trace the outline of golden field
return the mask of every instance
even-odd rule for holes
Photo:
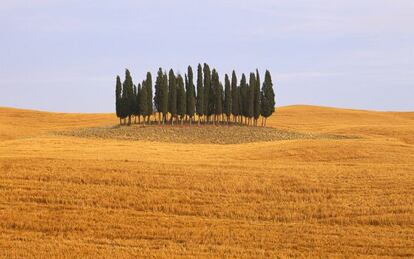
[[[64,114],[0,108],[0,257],[159,257],[351,257],[414,257],[414,113],[378,112],[307,106],[280,107],[268,121],[268,126],[296,132],[353,136],[347,139],[299,139],[224,145],[218,144],[197,144],[86,138],[54,134],[50,132],[73,130],[79,128],[114,125],[119,122],[113,114]]]

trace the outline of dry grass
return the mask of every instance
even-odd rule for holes
[[[84,128],[68,131],[57,132],[56,134],[60,135],[87,138],[110,139],[143,141],[177,143],[204,144],[236,144],[258,142],[264,142],[282,140],[309,139],[346,139],[351,137],[339,135],[328,134],[302,133],[286,130],[282,130],[274,128],[262,127],[230,126],[223,125],[219,126],[210,125],[194,126],[184,125],[186,126],[170,126],[152,125],[150,126],[136,125],[130,126],[120,126],[100,127]]]
[[[7,257],[150,257],[220,257],[333,256],[414,257],[414,113],[391,113],[345,110],[318,107],[296,106],[280,108],[275,116],[270,119],[269,125],[282,129],[313,134],[353,135],[361,137],[353,139],[302,139],[226,145],[171,143],[57,136],[44,133],[81,127],[99,127],[116,123],[116,119],[108,115],[64,115],[32,113],[23,110],[25,115],[17,118],[18,110],[0,110],[0,178],[0,257]],[[36,130],[28,130],[32,121]]]

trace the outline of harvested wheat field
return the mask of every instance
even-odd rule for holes
[[[208,126],[208,132],[196,128],[162,126],[120,128],[115,126],[118,122],[113,114],[62,114],[0,108],[0,257],[212,257],[352,257],[357,256],[388,257],[414,257],[414,113],[378,112],[307,106],[280,107],[269,120],[267,129],[230,126],[231,133],[249,136],[248,141],[222,141],[222,127]],[[156,134],[166,135],[157,141]]]

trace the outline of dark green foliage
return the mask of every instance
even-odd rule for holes
[[[154,100],[155,107],[157,112],[162,112],[162,103],[163,85],[163,73],[161,68],[159,68],[155,84],[155,92],[153,100]]]
[[[186,113],[191,119],[194,115],[195,111],[195,89],[193,81],[193,71],[190,65],[188,68],[188,77],[186,81]]]
[[[183,79],[181,75],[178,75],[176,80],[177,84],[177,115],[179,115],[181,119],[185,116],[186,112],[186,94],[185,90],[184,83]]]
[[[146,78],[146,82],[147,98],[147,103],[148,109],[147,107],[148,113],[148,115],[151,115],[153,112],[153,99],[152,82],[152,76],[150,72],[147,72]]]
[[[162,92],[161,96],[162,100],[162,107],[161,111],[163,115],[163,122],[165,122],[168,110],[169,96],[168,77],[166,73],[164,72],[163,76],[162,85]]]
[[[239,90],[237,86],[237,79],[235,71],[233,69],[231,81],[231,86],[232,104],[232,112],[233,116],[237,116],[240,114],[239,103],[239,94],[240,94]]]
[[[256,70],[256,75],[254,89],[254,117],[256,121],[259,118],[261,109],[260,100],[260,78],[258,70]]]
[[[198,64],[197,73],[197,94],[196,107],[196,111],[199,116],[202,116],[204,113],[204,98],[203,79],[202,68],[201,64]]]
[[[116,115],[118,118],[122,118],[122,108],[121,104],[122,100],[122,84],[119,75],[116,78],[116,89],[115,93],[116,105]]]
[[[269,71],[266,71],[265,76],[264,82],[262,87],[261,96],[261,115],[266,118],[270,116],[271,116],[274,111],[275,107],[275,96],[273,88],[273,85],[270,73]]]
[[[169,99],[168,97],[169,108],[168,110],[172,117],[176,116],[177,112],[177,97],[176,84],[176,80],[175,75],[173,70],[171,69],[169,72]]]
[[[149,115],[148,110],[148,98],[147,81],[143,81],[142,84],[140,91],[139,98],[139,109],[140,113],[144,118]]]
[[[254,115],[254,91],[256,83],[255,79],[255,75],[254,73],[250,73],[249,83],[248,90],[248,98],[247,113],[247,117],[252,118]]]
[[[226,73],[225,78],[225,86],[224,103],[224,109],[223,111],[226,115],[228,118],[231,114],[232,110],[232,101],[231,90],[230,81],[228,76]]]
[[[203,72],[204,76],[204,96],[203,107],[204,105],[203,113],[208,116],[212,114],[208,111],[210,111],[211,103],[210,97],[211,83],[211,73],[210,68],[205,62],[204,64]]]

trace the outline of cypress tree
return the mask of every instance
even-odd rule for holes
[[[246,77],[243,73],[242,76],[240,83],[240,104],[241,109],[240,109],[242,117],[242,124],[243,122],[243,117],[246,118],[248,114],[247,112],[248,108],[248,104],[247,100],[248,90],[246,79]]]
[[[264,124],[262,121],[262,126],[266,126],[266,121],[268,117],[272,115],[275,109],[275,94],[273,89],[273,85],[271,77],[270,72],[267,70],[265,74],[265,77],[261,93],[261,115],[265,118],[264,120]]]
[[[232,110],[232,99],[230,82],[229,78],[227,74],[225,74],[225,85],[224,104],[224,113],[226,114],[227,118],[227,124],[229,123],[230,117]]]
[[[119,75],[116,78],[116,88],[115,93],[116,105],[115,103],[116,109],[116,115],[120,120],[120,126],[122,123],[121,119],[122,113],[122,109],[121,105],[122,99],[122,84]]]
[[[207,65],[209,64],[204,63],[203,73],[204,75],[204,99],[203,103],[204,107],[203,113],[207,116],[207,121],[209,121],[210,113],[210,109],[211,105],[210,102],[211,78],[211,74],[210,67]]]
[[[165,71],[163,75],[162,90],[161,96],[162,100],[162,107],[161,111],[163,115],[163,124],[165,124],[167,117],[168,108],[169,100],[169,96],[168,77]]]
[[[195,89],[193,81],[193,71],[191,67],[192,66],[188,66],[188,81],[186,87],[186,99],[187,105],[186,110],[187,108],[186,114],[189,116],[190,120],[190,124],[191,126],[193,115],[194,117],[195,109]]]
[[[260,93],[260,78],[258,70],[256,68],[256,75],[254,89],[254,120],[255,126],[257,126],[257,122],[260,115],[261,106],[260,103],[260,98],[261,100]]]
[[[146,82],[147,98],[147,103],[148,109],[147,107],[148,113],[148,123],[150,123],[150,116],[152,115],[153,111],[153,99],[152,82],[152,76],[150,72],[147,72],[146,78]]]
[[[140,119],[142,114],[141,111],[141,95],[142,87],[141,83],[139,83],[137,89],[135,99],[136,97],[136,104],[137,102],[136,109],[136,115],[138,118],[138,123],[140,123]]]
[[[125,105],[125,114],[128,118],[128,125],[132,124],[131,123],[131,117],[133,114],[134,110],[134,106],[135,100],[134,102],[133,87],[133,83],[131,75],[128,69],[126,69],[125,76],[125,80],[123,84],[123,90],[125,93],[124,97]]]
[[[144,80],[142,83],[142,88],[140,89],[139,102],[140,112],[143,117],[143,122],[145,126],[145,120],[148,115],[149,115],[148,110],[148,89],[148,82]]]
[[[199,116],[198,120],[198,124],[200,124],[201,117],[204,115],[204,98],[203,79],[202,68],[201,64],[198,64],[197,73],[197,91],[196,110],[198,116]]]
[[[249,83],[248,90],[248,110],[247,112],[249,120],[248,124],[249,123],[250,125],[251,120],[254,116],[254,91],[256,83],[255,80],[255,75],[254,73],[250,73]]]
[[[171,123],[173,126],[173,120],[176,116],[177,112],[177,97],[176,84],[176,80],[175,75],[172,69],[169,72],[169,96],[168,100],[169,106],[169,111],[171,115]]]
[[[139,101],[137,97],[138,93],[137,91],[138,91],[136,86],[134,83],[133,88],[133,93],[134,99],[133,97],[134,103],[134,105],[133,114],[135,118],[135,124],[136,122],[136,118],[139,114]]]
[[[156,110],[158,113],[158,123],[162,122],[161,121],[162,105],[162,99],[163,81],[163,73],[161,68],[160,67],[157,73],[157,76],[155,84],[155,91],[154,98],[153,98]]]
[[[219,102],[217,99],[219,95],[218,93],[219,91],[219,86],[220,82],[219,81],[219,77],[217,72],[214,68],[211,73],[211,88],[209,92],[209,100],[208,115],[214,115],[213,119],[213,123],[214,123],[218,120],[217,119],[216,109]]]
[[[215,92],[215,101],[216,99],[215,110],[216,120],[220,121],[220,117],[222,117],[223,113],[223,86],[221,82],[219,80],[218,82],[218,86]],[[218,74],[217,77],[218,79]]]
[[[177,77],[176,81],[177,83],[177,113],[180,118],[181,124],[183,124],[183,120],[186,113],[186,94],[185,90],[184,83],[182,76],[179,74]]]
[[[239,94],[237,84],[237,79],[235,71],[233,70],[232,74],[231,83],[232,110],[232,114],[235,122],[236,122],[236,119],[240,112],[239,111]]]

